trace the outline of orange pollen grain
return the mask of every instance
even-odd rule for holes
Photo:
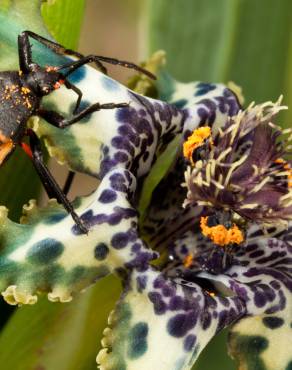
[[[45,68],[46,72],[50,72],[58,70],[57,69],[57,67],[53,66],[48,66]]]
[[[204,140],[210,137],[211,135],[211,128],[207,126],[205,126],[194,130],[192,134],[186,140],[183,145],[183,151],[184,157],[188,159],[188,160],[192,160],[192,154],[195,149],[202,145],[203,145]]]
[[[184,267],[188,268],[192,265],[193,259],[193,255],[191,254],[189,254],[184,258],[183,263]]]
[[[25,99],[25,105],[30,109],[32,106],[28,99],[26,97]]]
[[[223,247],[229,244],[241,244],[244,240],[243,233],[235,223],[229,230],[223,225],[218,225],[210,227],[207,224],[208,220],[208,216],[206,217],[201,217],[200,224],[201,229],[204,236],[208,237],[215,244]]]
[[[27,94],[32,91],[28,88],[26,87],[21,87],[21,89],[22,93]]]

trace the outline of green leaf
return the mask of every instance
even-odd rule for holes
[[[21,0],[13,1],[6,0],[4,3],[0,1],[0,69],[3,70],[18,69],[19,65],[18,60],[17,36],[24,30],[29,29],[48,38],[48,34],[40,14],[40,0]]]
[[[139,200],[139,205],[138,209],[140,214],[140,218],[139,219],[141,223],[143,223],[143,219],[148,206],[151,200],[152,193],[156,187],[158,185],[169,168],[174,157],[176,152],[177,146],[178,148],[180,138],[176,138],[171,142],[161,156],[159,156],[157,161],[152,168],[150,174],[146,178],[142,189],[141,196]]]
[[[242,87],[248,103],[253,100],[259,102],[276,99],[282,94],[287,95],[291,90],[292,83],[290,71],[291,67],[291,54],[292,4],[290,0],[275,1],[271,0],[186,0],[182,1],[178,0],[149,0],[149,24],[150,50],[165,49],[167,54],[168,69],[173,76],[180,80],[187,81],[198,80],[216,82],[227,82],[231,80]],[[286,96],[285,103],[291,105],[291,96]]]
[[[192,370],[213,370],[217,368],[224,370],[232,370],[236,368],[232,360],[227,354],[227,329],[218,334],[214,337],[203,351],[197,361]],[[252,370],[258,370],[256,369],[249,369]],[[220,366],[217,365],[220,364]]]
[[[55,370],[96,370],[95,356],[99,352],[103,329],[107,326],[107,318],[109,313],[114,307],[114,303],[118,298],[120,291],[119,281],[112,276],[98,282],[84,293],[77,296],[72,302],[65,304],[48,302],[46,298],[41,299],[39,303],[33,306],[24,306],[17,310],[0,336],[0,363],[5,365],[5,369],[24,370],[38,369]]]
[[[55,0],[54,2],[50,1],[42,5],[42,13],[45,22],[50,32],[55,39],[60,43],[68,48],[77,49],[79,36],[83,18],[85,6],[85,0]]]

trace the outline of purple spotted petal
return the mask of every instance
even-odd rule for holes
[[[223,300],[217,297],[212,297],[197,284],[186,282],[181,279],[167,279],[157,271],[150,269],[141,274],[136,271],[132,272],[127,281],[125,291],[114,313],[110,315],[109,323],[110,327],[104,331],[105,336],[102,342],[105,348],[99,353],[97,360],[101,367],[111,370],[115,370],[120,366],[128,370],[140,369],[145,370],[151,369],[170,370],[190,369],[201,351],[216,332],[222,329],[242,316],[245,312],[245,308],[240,298],[236,297],[229,297]],[[161,355],[167,353],[166,357]]]

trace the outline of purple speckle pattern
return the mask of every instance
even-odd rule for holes
[[[102,211],[98,212],[88,209],[79,217],[89,229],[101,225],[114,227],[109,240],[104,241],[113,253],[118,253],[123,262],[121,267],[129,269],[136,269],[141,272],[146,271],[150,260],[157,258],[158,254],[154,251],[148,248],[138,235],[138,216],[135,207],[137,181],[149,172],[159,153],[163,151],[170,141],[178,135],[183,135],[203,123],[199,111],[204,108],[207,113],[205,123],[211,123],[215,121],[217,116],[221,112],[216,97],[222,97],[220,104],[226,106],[226,118],[232,108],[236,110],[237,102],[234,94],[226,94],[226,88],[222,85],[210,85],[194,84],[194,92],[200,91],[199,95],[191,94],[194,100],[185,105],[184,109],[180,109],[173,105],[141,96],[126,89],[126,94],[130,103],[129,107],[118,109],[113,113],[116,121],[115,130],[101,145],[100,164],[98,176],[101,180],[99,188],[100,192],[97,201]],[[176,165],[176,170],[173,176],[173,184],[176,189],[180,189],[180,196],[184,195],[180,185],[181,177],[176,175],[182,162],[178,161]],[[170,299],[174,297],[175,291],[173,287],[164,286],[162,294]],[[163,301],[152,297],[157,311],[162,314],[165,309]],[[169,202],[158,204],[160,210],[169,210]],[[178,200],[176,196],[170,198],[173,208],[178,207]],[[75,224],[72,228],[72,233],[77,236],[81,235]],[[165,232],[160,235],[165,237]],[[142,290],[143,284],[139,284]],[[123,224],[132,225],[127,227]],[[190,217],[186,214],[184,218]],[[161,211],[159,215],[161,221]]]
[[[215,274],[213,268],[214,264],[209,261],[214,257],[217,261],[217,256],[210,253],[214,247],[211,243],[203,242],[198,233],[189,231],[176,240],[169,250],[173,257],[162,267],[161,271],[149,267],[141,275],[137,270],[133,270],[128,288],[128,293],[137,291],[143,297],[143,303],[148,298],[147,311],[151,305],[150,310],[156,319],[164,323],[165,333],[161,335],[164,341],[169,337],[177,339],[177,353],[192,353],[192,361],[194,361],[209,339],[224,328],[244,317],[256,315],[261,315],[268,318],[263,321],[264,325],[274,331],[284,326],[283,312],[290,312],[290,306],[287,306],[287,297],[291,296],[292,288],[291,283],[292,279],[291,260],[292,249],[291,244],[287,244],[288,234],[280,232],[274,238],[260,233],[256,227],[252,227],[249,231],[247,237],[247,244],[234,253],[232,263],[224,267],[220,272]],[[186,252],[195,254],[194,264],[186,268],[183,263]],[[253,258],[249,255],[262,251]],[[214,282],[222,284],[221,288],[217,285],[211,284]],[[149,333],[155,329],[150,326]],[[252,237],[257,232],[257,238]]]
[[[214,335],[228,326],[247,316],[260,315],[274,315],[288,310],[287,297],[292,291],[292,249],[291,245],[292,233],[291,227],[284,231],[275,231],[272,237],[253,226],[247,230],[246,243],[228,254],[205,239],[200,232],[198,222],[207,210],[202,207],[190,205],[183,209],[182,204],[187,192],[181,186],[188,163],[182,158],[180,146],[177,157],[170,170],[153,192],[152,199],[142,226],[150,241],[151,246],[168,256],[168,260],[164,260],[154,268],[150,265],[149,251],[142,240],[129,237],[130,230],[124,230],[112,236],[111,243],[114,248],[127,248],[130,241],[133,258],[125,264],[128,272],[125,276],[125,290],[119,305],[127,304],[135,312],[137,302],[140,302],[137,315],[140,321],[150,321],[148,336],[157,341],[157,346],[162,341],[176,344],[175,349],[181,357],[171,369],[187,368],[182,364],[192,365],[200,352]],[[194,90],[193,99],[185,102],[182,109],[130,93],[133,100],[139,107],[132,106],[117,111],[116,116],[119,125],[115,136],[111,139],[110,148],[104,155],[101,171],[103,177],[110,166],[115,167],[119,156],[123,153],[118,165],[126,169],[135,178],[140,178],[148,173],[157,156],[173,138],[179,135],[185,140],[197,126],[209,125],[216,129],[225,124],[229,117],[237,114],[241,107],[235,95],[224,86],[211,84],[196,84]],[[128,178],[119,174],[110,177],[111,188],[116,191],[126,192]],[[184,262],[187,255],[194,256],[191,265],[185,266]],[[159,323],[159,331],[154,339],[155,323]],[[174,100],[179,101],[182,97],[176,96]],[[269,325],[273,325],[273,321],[269,320]],[[133,194],[127,199],[134,199]]]

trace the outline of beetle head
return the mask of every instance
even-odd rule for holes
[[[64,76],[58,71],[56,67],[48,66],[44,68],[37,65],[36,64],[33,70],[27,77],[29,84],[34,91],[40,96],[44,96],[49,94],[53,91],[61,87],[65,80]]]

